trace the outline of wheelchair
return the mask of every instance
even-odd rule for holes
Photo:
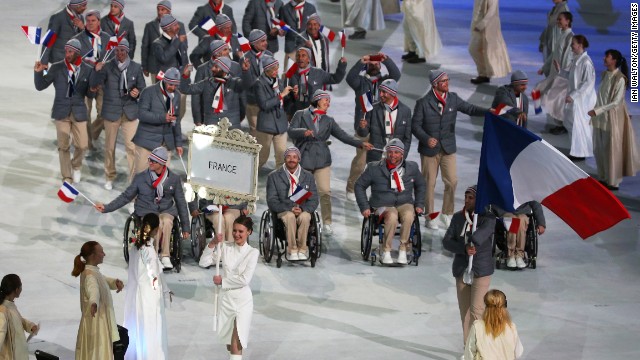
[[[528,214],[529,224],[526,231],[526,235],[523,259],[528,268],[536,269],[537,265],[538,240],[537,225],[538,225],[533,214]],[[501,269],[504,265],[505,269],[508,258],[507,238],[508,232],[500,218],[497,220],[494,233],[493,250],[493,254],[495,258],[495,265],[497,269]]]
[[[365,262],[370,260],[371,266],[374,266],[377,258],[382,258],[382,252],[384,233],[384,223],[383,218],[375,214],[373,208],[370,216],[363,219],[361,234],[361,253],[362,257]],[[422,250],[421,233],[420,229],[419,214],[415,214],[414,221],[411,228],[409,237],[411,243],[412,251],[407,253],[407,264],[415,264],[417,267]],[[373,238],[377,235],[379,239],[379,247],[372,250],[372,244]],[[400,227],[399,223],[395,234],[399,236]]]
[[[277,255],[276,264],[277,268],[282,267],[282,257],[290,261],[287,257],[287,239],[283,221],[279,219],[276,212],[267,210],[262,214],[259,231],[259,250],[266,263],[270,263],[273,256]],[[307,259],[311,262],[311,267],[315,267],[317,259],[321,257],[322,247],[322,234],[320,217],[317,211],[312,214],[307,239],[307,243],[309,255]]]
[[[191,226],[191,232],[190,245],[192,256],[198,262],[205,247],[208,243],[207,239],[213,238],[216,234],[213,224],[205,217],[204,209],[199,209],[200,214],[196,217],[192,217]]]
[[[181,248],[182,239],[181,224],[179,218],[175,216],[171,233],[170,244],[170,259],[172,264],[177,272],[180,273],[181,269],[182,255],[182,246]],[[125,224],[123,236],[123,253],[125,261],[129,264],[129,248],[136,240],[139,235],[139,231],[142,219],[134,213],[129,216],[126,221]]]

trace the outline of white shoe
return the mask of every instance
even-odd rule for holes
[[[214,253],[215,247],[213,248],[208,247],[210,246],[206,246],[200,258],[199,265],[199,266],[203,268],[207,268],[215,263],[214,257]]]
[[[331,235],[333,234],[333,230],[331,226],[331,224],[324,224],[322,229],[325,235]]]
[[[165,256],[161,258],[161,262],[165,270],[166,269],[173,269],[173,266],[171,262],[170,258]]]
[[[230,354],[230,359],[228,360],[242,360],[242,355],[236,355]]]
[[[73,180],[74,184],[79,183],[81,180],[81,170],[73,170]]]
[[[113,182],[111,181],[106,181],[105,185],[104,186],[105,189],[108,190],[112,190],[113,188]]]
[[[347,192],[346,195],[347,200],[352,201],[350,202],[354,202],[356,201],[356,197],[354,192]]]
[[[509,257],[509,258],[506,265],[509,268],[515,268],[517,267],[517,263],[515,257]]]
[[[384,264],[393,264],[393,260],[392,260],[390,252],[384,252],[381,261]]]
[[[450,225],[451,221],[452,215],[440,214],[440,220],[444,226],[445,229],[448,229]]]
[[[405,265],[408,263],[407,258],[407,252],[404,250],[400,250],[398,254],[397,263]]]
[[[292,261],[296,261],[300,260],[298,252],[294,252],[290,254],[289,253],[288,260]]]
[[[522,257],[516,257],[515,261],[516,263],[517,268],[522,269],[526,267],[526,263],[524,261]]]
[[[427,220],[426,222],[426,226],[428,229],[437,230],[438,228],[437,219],[433,219],[435,220]]]
[[[298,259],[300,260],[304,260],[302,261],[308,260],[308,258],[305,252],[298,252]]]

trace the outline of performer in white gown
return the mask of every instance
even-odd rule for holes
[[[422,63],[438,54],[442,47],[442,43],[437,29],[432,0],[404,0],[401,7],[404,17],[403,27],[404,29],[404,47],[407,52],[402,58],[410,63]]]
[[[567,72],[562,72],[561,75],[568,78],[569,87],[565,102],[563,124],[571,134],[571,146],[569,156],[574,161],[584,160],[584,158],[593,156],[592,128],[588,111],[594,108],[596,102],[595,79],[596,75],[593,63],[586,50],[590,44],[584,35],[575,35],[572,40],[571,44],[571,48],[574,55],[570,70]]]
[[[471,79],[472,84],[477,84],[488,83],[492,77],[504,77],[511,72],[511,65],[505,42],[502,35],[498,0],[474,0],[473,18],[471,24],[471,35],[468,50],[476,65],[478,74],[476,78]]]
[[[129,339],[129,346],[125,356],[125,360],[144,360],[148,359],[161,360],[168,359],[168,350],[164,296],[168,293],[171,297],[171,293],[165,281],[161,265],[156,251],[153,246],[153,236],[157,230],[159,223],[158,214],[148,214],[143,218],[140,230],[137,236],[137,242],[131,248],[124,311],[124,326],[128,329]]]
[[[2,279],[0,286],[0,360],[29,360],[29,352],[25,332],[36,335],[39,329],[38,325],[22,317],[14,302],[20,295],[22,291],[22,285],[20,277],[15,274],[7,274]]]
[[[227,346],[231,360],[242,360],[242,350],[247,347],[253,310],[253,297],[249,285],[252,278],[258,261],[259,253],[257,249],[251,247],[247,242],[249,236],[253,230],[253,223],[250,217],[242,215],[234,221],[233,230],[233,241],[222,242],[223,238],[222,234],[217,235],[215,240],[222,243],[220,252],[223,266],[222,275],[217,275],[213,277],[214,284],[221,285],[218,314],[218,337]]]
[[[345,19],[344,23],[346,27],[354,27],[356,32],[348,37],[353,40],[360,39],[364,39],[366,36],[366,31],[369,30],[373,31],[385,29],[384,15],[382,9],[381,0],[355,0],[355,1],[347,13],[346,11],[346,1],[342,1],[343,10],[343,14],[347,14]]]
[[[566,0],[553,0],[554,6],[548,14],[547,17],[547,25],[542,32],[539,38],[540,41],[539,46],[539,50],[543,55],[543,61],[546,61],[548,57],[550,57],[554,47],[554,42],[559,36],[560,30],[557,25],[557,18],[560,13],[570,11]],[[547,72],[544,76],[548,76]]]

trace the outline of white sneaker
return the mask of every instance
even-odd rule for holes
[[[350,202],[354,202],[356,201],[356,197],[354,192],[347,192],[346,195],[347,200],[352,201]]]
[[[509,258],[506,265],[509,268],[515,268],[517,267],[517,263],[515,257],[509,257]]]
[[[111,181],[106,181],[105,185],[104,186],[105,189],[108,190],[112,190],[113,188],[113,182]]]
[[[331,235],[333,234],[333,230],[331,226],[331,224],[324,224],[322,229],[325,235]]]
[[[166,269],[173,269],[173,266],[171,262],[170,258],[165,256],[161,258],[161,262],[165,270]]]
[[[214,257],[214,253],[215,247],[213,248],[208,247],[210,246],[205,246],[205,249],[204,249],[199,261],[199,266],[203,268],[207,268],[211,266],[215,263]]]
[[[437,219],[433,219],[435,220],[427,220],[426,222],[426,226],[428,229],[437,230],[438,228]]]
[[[73,170],[73,180],[74,184],[77,183],[79,183],[81,180],[81,170]]]
[[[516,263],[517,268],[522,269],[526,267],[526,265],[522,257],[516,257],[515,261]]]
[[[405,265],[408,263],[407,258],[407,252],[404,250],[400,250],[398,254],[397,263]]]
[[[303,261],[308,259],[308,258],[305,252],[298,252],[298,260],[303,260]]]
[[[300,260],[298,252],[294,252],[290,254],[289,253],[288,260],[292,261],[296,261]]]
[[[392,260],[390,252],[384,252],[383,255],[381,262],[384,264],[393,264],[393,260]]]
[[[452,215],[440,214],[440,220],[444,226],[445,229],[448,229],[450,225],[451,221]]]

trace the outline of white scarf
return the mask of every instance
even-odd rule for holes
[[[465,210],[467,209],[463,209],[463,212],[465,216],[465,223],[463,227],[462,231],[460,235],[461,236],[465,238],[465,244],[468,243],[468,239],[466,238],[466,234],[471,231],[473,230],[473,211],[470,217],[469,212]]]
[[[390,173],[390,183],[391,189],[395,189],[399,192],[404,192],[405,188],[402,178],[404,171],[403,163],[402,162],[396,166],[392,169],[389,169]],[[384,165],[387,166],[387,164]]]
[[[127,55],[127,57],[124,62],[120,62],[116,60],[118,68],[121,72],[119,83],[119,89],[121,93],[120,95],[123,96],[128,94],[127,70],[130,63],[130,59]]]
[[[99,29],[97,34],[91,32],[87,30],[86,32],[90,38],[89,40],[90,40],[93,50],[92,57],[86,57],[95,61],[97,61],[98,60],[100,56],[100,52],[102,48],[101,38],[100,33],[101,32]]]
[[[292,173],[290,172],[286,166],[286,164],[283,164],[283,168],[288,176],[289,182],[289,184],[288,197],[292,196],[296,189],[299,184],[299,177],[301,173],[301,167],[299,164],[296,170]]]
[[[298,4],[295,0],[291,0],[290,2],[293,7],[296,14],[297,26],[298,24],[297,28],[298,30],[302,29],[302,27],[304,8],[306,1],[302,1]]]

